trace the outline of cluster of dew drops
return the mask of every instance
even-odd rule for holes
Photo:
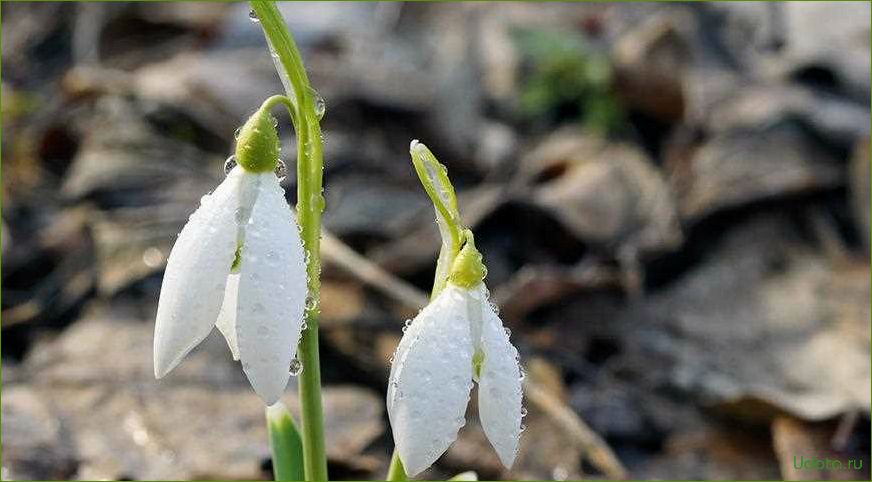
[[[410,318],[405,320],[402,332],[406,333],[414,321]],[[526,373],[523,367],[519,364],[519,380],[522,381],[526,378]],[[398,347],[392,354],[389,359],[389,363],[392,364],[396,361],[396,357],[398,353]],[[528,409],[522,405],[520,414],[522,419],[528,415]],[[504,326],[504,331],[507,338],[510,338],[512,333],[510,328]],[[495,303],[489,300],[492,309],[497,313],[499,313],[499,309]],[[526,425],[521,423],[519,432],[522,433],[526,430]],[[392,381],[392,386],[396,389],[398,384],[395,380],[393,383]],[[519,362],[519,355],[515,354],[515,361]],[[464,418],[460,425],[461,427],[466,423]],[[489,299],[489,291],[487,291],[487,295]]]

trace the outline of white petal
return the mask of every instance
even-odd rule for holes
[[[268,406],[275,403],[280,397],[289,379],[289,365],[296,352],[301,333],[307,293],[307,283],[303,249],[295,217],[284,197],[284,193],[273,172],[260,174],[259,192],[246,230],[240,265],[236,325],[237,341],[243,368],[253,388]]]
[[[457,436],[457,432],[465,422],[464,416],[472,383],[472,348],[469,323],[466,311],[466,296],[459,288],[448,286],[436,299],[420,312],[404,335],[394,359],[389,387],[387,405],[395,442],[405,469],[409,475],[416,475],[428,467],[444,453]]]
[[[235,212],[238,206],[240,186],[244,185],[246,176],[240,169],[236,169],[220,184],[213,194],[204,196],[199,207],[182,230],[169,256],[160,294],[156,318],[154,345],[155,377],[161,378],[178,364],[187,353],[207,336],[214,325],[223,300],[225,285],[235,253],[237,228],[235,220]]]
[[[239,283],[239,273],[228,275],[225,291],[223,303],[217,319],[216,326],[225,338],[231,351],[234,360],[239,360],[239,355],[236,331],[237,306]]]
[[[522,417],[522,393],[521,376],[517,350],[511,343],[499,317],[484,297],[481,340],[484,357],[479,380],[479,414],[484,431],[505,467],[510,468],[516,456],[521,429]]]

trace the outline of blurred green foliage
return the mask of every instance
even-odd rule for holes
[[[521,77],[519,113],[527,120],[552,122],[569,118],[580,118],[587,127],[607,133],[620,129],[623,125],[625,116],[622,108],[612,92],[612,68],[607,56],[594,50],[579,32],[535,29],[517,29],[512,32],[515,44],[522,57],[524,67]]]

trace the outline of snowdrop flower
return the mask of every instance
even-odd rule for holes
[[[516,456],[523,418],[521,381],[523,377],[518,361],[518,352],[511,343],[495,308],[488,302],[488,292],[483,282],[485,271],[480,255],[475,248],[471,232],[466,230],[466,243],[453,262],[446,287],[408,326],[393,358],[387,397],[387,407],[396,445],[405,470],[410,475],[416,475],[436,461],[457,437],[458,430],[465,424],[465,413],[474,380],[479,384],[478,398],[479,416],[485,433],[504,466],[510,467]]]
[[[307,291],[304,253],[295,217],[284,197],[284,192],[274,171],[278,161],[278,138],[273,119],[266,102],[239,131],[235,155],[237,166],[229,159],[227,176],[214,192],[203,196],[201,203],[179,235],[169,257],[158,304],[154,340],[154,368],[157,379],[165,376],[217,326],[225,338],[235,360],[241,360],[242,367],[256,393],[270,406],[279,399],[289,379],[289,371],[301,334]]]

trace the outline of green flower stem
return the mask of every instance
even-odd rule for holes
[[[429,299],[434,299],[446,286],[455,261],[459,254],[467,234],[461,226],[455,191],[447,175],[447,170],[424,144],[413,140],[410,146],[410,153],[415,170],[425,190],[434,206],[442,240],[442,245],[437,262],[435,278]],[[407,481],[407,476],[397,450],[394,449],[387,476],[387,481]]]
[[[300,55],[281,15],[272,1],[251,1],[251,6],[256,14],[272,52],[276,55],[282,68],[278,73],[285,79],[291,88],[287,93],[296,112],[289,106],[297,137],[297,171],[298,177],[297,214],[307,258],[308,290],[312,302],[307,303],[306,324],[298,349],[298,359],[302,362],[303,370],[298,379],[301,414],[304,466],[306,480],[327,480],[327,467],[323,427],[323,413],[321,392],[318,335],[318,317],[320,301],[320,252],[321,214],[324,205],[322,192],[323,172],[322,145],[319,118],[315,110],[315,100]]]

